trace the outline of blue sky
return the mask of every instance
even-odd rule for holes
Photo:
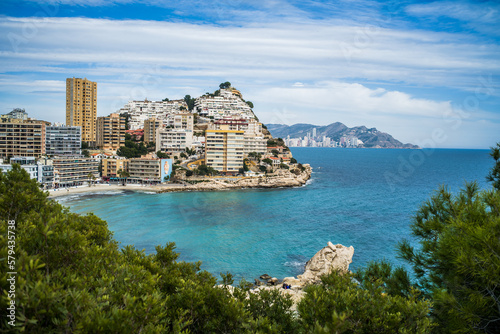
[[[496,1],[370,1],[366,0],[304,1],[271,0],[267,1],[218,0],[214,1],[106,0],[3,0],[0,10],[0,114],[17,107],[25,108],[31,117],[54,122],[65,120],[65,78],[70,77],[85,77],[98,83],[98,115],[106,115],[117,110],[131,99],[180,98],[187,94],[195,96],[217,89],[219,82],[229,81],[244,93],[244,98],[254,102],[256,115],[265,123],[309,123],[325,125],[339,120],[349,126],[366,125],[391,134],[401,141],[428,147],[487,148],[500,141],[500,4]]]

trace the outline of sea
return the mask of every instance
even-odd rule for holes
[[[250,282],[264,273],[280,278],[302,274],[306,261],[329,242],[355,247],[351,270],[364,267],[368,262],[383,259],[397,266],[408,266],[398,257],[397,244],[405,238],[416,244],[416,240],[412,239],[410,225],[418,208],[443,185],[455,194],[468,182],[476,180],[482,189],[491,189],[485,177],[494,164],[488,150],[432,149],[414,150],[386,149],[291,148],[294,157],[300,162],[310,164],[313,169],[312,177],[305,186],[295,188],[257,189],[209,192],[139,193],[128,191],[106,192],[62,197],[57,200],[73,212],[83,214],[92,212],[106,221],[115,238],[122,246],[131,245],[150,254],[155,252],[155,246],[175,242],[180,261],[202,261],[201,268],[220,278],[220,273],[231,273],[237,282],[244,278]]]

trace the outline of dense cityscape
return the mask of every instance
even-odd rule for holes
[[[155,184],[173,180],[176,169],[183,176],[214,174],[251,177],[281,169],[288,169],[296,162],[283,140],[275,140],[253,113],[252,102],[244,100],[241,93],[228,82],[222,83],[213,94],[207,93],[197,98],[191,98],[188,94],[184,99],[172,100],[166,98],[160,101],[130,101],[118,111],[107,116],[97,117],[97,83],[86,79],[68,78],[66,82],[66,123],[52,123],[30,117],[24,109],[17,108],[0,117],[0,156],[3,160],[0,169],[9,171],[12,163],[18,163],[46,189],[76,186],[102,181],[127,180],[132,183]]]

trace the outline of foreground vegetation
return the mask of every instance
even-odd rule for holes
[[[496,164],[489,177],[494,185],[494,190],[481,192],[474,183],[469,185],[455,197],[442,188],[418,211],[412,224],[413,235],[420,240],[420,246],[415,249],[406,240],[399,245],[401,254],[415,269],[415,280],[411,281],[408,273],[402,268],[393,268],[386,262],[373,263],[355,274],[341,275],[335,273],[323,278],[322,284],[306,288],[307,293],[298,306],[296,311],[292,311],[292,301],[276,291],[263,291],[257,294],[247,294],[249,286],[243,281],[233,295],[227,285],[232,283],[231,274],[221,274],[223,287],[214,288],[218,283],[214,276],[200,269],[200,263],[179,262],[174,243],[156,247],[156,254],[148,255],[130,246],[120,249],[104,221],[92,214],[80,216],[48,198],[19,166],[0,176],[0,288],[2,292],[0,306],[4,311],[12,303],[6,291],[10,290],[8,256],[14,256],[16,276],[15,293],[15,326],[10,326],[8,316],[0,320],[0,332],[23,331],[29,333],[162,333],[166,332],[187,333],[426,333],[430,332],[445,333],[500,333],[500,239],[499,146],[493,152]],[[15,247],[9,247],[8,227],[15,220]]]

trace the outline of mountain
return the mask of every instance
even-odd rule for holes
[[[350,128],[340,122],[336,122],[325,126],[319,126],[301,123],[289,126],[281,124],[266,124],[268,130],[269,130],[273,137],[286,138],[289,136],[292,138],[306,137],[308,132],[312,134],[314,129],[316,129],[316,136],[321,137],[326,136],[337,142],[344,136],[348,137],[352,136],[356,137],[364,143],[361,147],[372,148],[409,148],[416,149],[420,147],[412,144],[404,144],[394,138],[389,134],[379,131],[375,128],[368,128],[364,126],[359,126]]]

